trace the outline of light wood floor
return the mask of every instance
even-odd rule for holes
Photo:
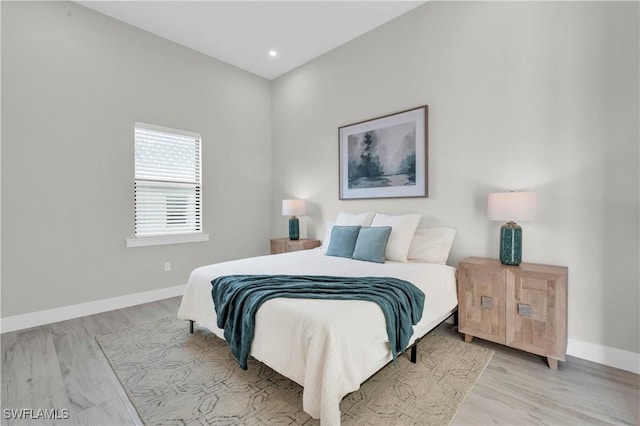
[[[96,335],[175,315],[181,299],[174,298],[166,300],[76,319],[2,335],[1,425],[16,423],[5,419],[4,409],[30,408],[35,409],[67,408],[71,414],[68,420],[49,421],[40,419],[17,424],[50,425],[137,425],[141,422],[95,340]],[[561,363],[557,371],[549,370],[542,358],[474,338],[474,343],[495,349],[494,357],[453,421],[453,425],[562,425],[639,424],[639,376],[634,374],[570,357],[566,363]],[[456,334],[447,323],[440,327],[447,333]]]

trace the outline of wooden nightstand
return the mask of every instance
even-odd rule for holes
[[[270,254],[276,254],[304,250],[315,248],[320,246],[321,244],[320,240],[308,239],[291,240],[287,238],[277,238],[271,239],[270,246]]]
[[[459,332],[464,333],[465,341],[470,343],[474,336],[546,357],[550,368],[557,369],[557,362],[565,360],[567,341],[567,287],[568,271],[567,267],[526,263],[515,266],[502,265],[498,259],[472,257],[459,261],[458,274]]]

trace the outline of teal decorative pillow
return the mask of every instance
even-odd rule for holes
[[[351,258],[355,247],[359,232],[361,228],[360,226],[334,226],[332,230],[329,246],[325,255],[333,256]]]
[[[380,227],[363,227],[360,229],[352,256],[353,259],[372,262],[381,263],[385,263],[385,252],[389,236],[392,230],[392,226],[384,226]]]

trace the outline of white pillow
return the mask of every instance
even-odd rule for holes
[[[420,214],[412,214],[396,216],[391,216],[377,213],[373,219],[371,226],[391,226],[392,230],[389,236],[385,252],[385,258],[388,260],[406,262],[408,253],[412,240],[420,219]]]
[[[370,212],[359,214],[354,214],[341,212],[339,213],[335,222],[335,225],[340,226],[370,226],[374,217],[375,213],[374,212]]]
[[[322,244],[322,246],[325,253],[329,245],[333,226],[370,226],[376,212],[371,212],[356,214],[342,212],[338,214],[336,221],[330,221],[326,222],[325,237]]]
[[[442,264],[446,264],[449,254],[456,232],[456,228],[444,227],[433,227],[431,228],[418,228],[416,231],[409,249],[408,258],[409,261],[416,262]]]
[[[335,221],[327,221],[325,225],[325,235],[324,239],[322,243],[322,246],[325,252],[326,252],[327,249],[329,244],[332,232],[333,226],[336,224]]]

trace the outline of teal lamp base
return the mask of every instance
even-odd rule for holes
[[[299,238],[299,220],[296,216],[292,216],[289,220],[289,239],[292,240],[298,240]]]
[[[522,228],[514,222],[508,222],[501,227],[500,232],[500,260],[502,264],[516,266],[521,263],[522,253]]]

